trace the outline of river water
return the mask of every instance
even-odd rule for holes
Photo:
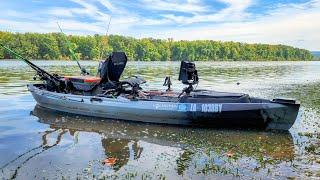
[[[320,62],[196,62],[200,78],[200,83],[197,88],[221,91],[242,92],[255,96],[271,99],[277,97],[296,99],[302,104],[296,122],[289,132],[285,133],[240,129],[212,129],[168,126],[138,123],[83,117],[54,112],[39,108],[26,88],[26,84],[33,82],[34,71],[21,61],[0,61],[0,178],[7,179],[60,179],[91,178],[132,179],[209,179],[222,177],[227,178],[274,178],[278,179],[297,178],[320,179]],[[162,85],[165,76],[171,75],[173,82],[174,90],[180,91],[183,86],[177,81],[179,62],[129,62],[125,71],[123,77],[138,75],[144,77],[148,82],[142,88],[147,89],[166,89]],[[51,72],[69,75],[78,75],[79,71],[75,62],[59,61],[35,61],[36,64]],[[86,61],[81,63],[94,75],[98,62]]]

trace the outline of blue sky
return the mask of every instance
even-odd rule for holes
[[[114,34],[118,34],[140,38],[145,37],[151,37],[164,39],[169,38],[188,40],[203,39],[257,43],[284,44],[311,50],[320,50],[320,0],[199,0],[1,0],[0,5],[0,30],[19,32],[55,32],[59,31],[56,22],[59,22],[66,33],[86,35],[91,34],[105,34],[110,17],[112,17],[109,33]]]

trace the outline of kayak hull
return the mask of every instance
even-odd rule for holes
[[[29,84],[28,88],[37,102],[39,106],[50,109],[75,114],[96,117],[152,123],[211,127],[250,127],[262,129],[289,130],[296,120],[300,104],[280,103],[264,100],[254,103],[188,103],[166,102],[139,100],[130,100],[122,97],[114,98],[99,97],[57,93],[38,88],[37,85]]]

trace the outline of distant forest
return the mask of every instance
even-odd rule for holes
[[[301,49],[283,45],[253,44],[234,42],[225,42],[209,40],[179,41],[175,41],[171,39],[164,40],[149,38],[138,39],[130,37],[115,35],[104,35],[82,36],[72,35],[66,36],[61,33],[48,33],[44,34],[34,33],[13,33],[0,31],[0,43],[3,43],[24,56],[31,59],[60,60],[68,60],[71,56],[66,39],[67,36],[71,48],[75,53],[78,59],[85,60],[92,60],[105,59],[110,52],[115,51],[124,51],[130,60],[141,61],[166,61],[170,60],[175,61],[187,60],[196,61],[239,61],[243,60],[258,61],[307,60],[313,60],[313,55],[307,50]],[[14,58],[2,48],[0,48],[0,59],[7,59]]]

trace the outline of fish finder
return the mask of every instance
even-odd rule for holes
[[[181,61],[179,76],[178,80],[182,82],[184,84],[189,86],[185,88],[184,88],[180,96],[184,93],[189,94],[193,91],[193,86],[194,84],[198,84],[199,80],[198,75],[195,64],[193,62],[185,61]]]

